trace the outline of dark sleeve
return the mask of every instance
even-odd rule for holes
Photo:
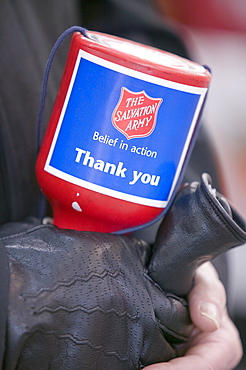
[[[1,52],[0,67],[0,192],[0,224],[5,222],[19,220],[29,215],[36,215],[38,208],[38,188],[35,177],[36,143],[37,120],[42,82],[46,63],[52,47],[56,40],[65,29],[77,23],[78,15],[77,1],[71,0],[34,1],[28,0],[21,0],[13,2],[8,0],[2,0],[0,15],[0,48]],[[67,52],[67,43],[59,50],[59,54],[55,60],[49,81],[45,112],[44,128],[50,113],[57,90]]]
[[[5,250],[5,248],[2,242],[0,240],[0,303],[1,301],[0,308],[0,368],[3,368],[2,367],[5,345],[6,322],[7,318],[8,297],[9,287],[9,267],[7,254]]]
[[[130,39],[135,41],[162,49],[176,54],[188,58],[188,54],[185,46],[179,35],[177,35],[176,30],[172,28],[170,24],[166,24],[162,16],[157,13],[151,5],[151,1],[147,0],[94,0],[89,2],[81,1],[81,6],[83,22],[84,27],[96,31],[103,32]]]

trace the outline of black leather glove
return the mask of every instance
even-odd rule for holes
[[[24,223],[10,223],[0,228],[0,239],[4,244],[8,254],[10,263],[10,292],[4,370],[16,369],[31,370],[63,369],[84,370],[98,369],[102,370],[139,369],[149,364],[166,361],[175,356],[175,344],[184,342],[188,336],[191,329],[187,307],[185,300],[167,292],[176,292],[181,295],[187,294],[191,288],[196,267],[234,246],[242,244],[246,241],[245,222],[227,202],[224,198],[212,190],[209,176],[204,173],[201,183],[186,184],[180,191],[161,225],[153,254],[150,247],[137,239],[125,236],[64,230],[51,226],[40,225],[37,221]]]
[[[130,237],[59,229],[51,225],[42,225],[34,220],[25,222],[6,224],[0,228],[0,239],[5,246],[9,257],[10,271],[10,287],[5,355],[3,369],[42,370],[55,369],[72,370],[121,370],[139,369],[148,364],[168,360],[175,356],[175,344],[185,341],[191,329],[186,301],[165,292],[148,275],[147,264],[151,255],[151,247],[140,241]]]
[[[245,221],[228,201],[227,199],[212,188],[212,181],[209,175],[204,172],[200,182],[187,183],[182,187],[177,195],[173,204],[159,228],[153,253],[152,259],[149,266],[149,274],[166,292],[170,291],[180,296],[186,296],[192,287],[196,268],[204,262],[209,261],[221,254],[232,248],[246,243],[246,225]]]

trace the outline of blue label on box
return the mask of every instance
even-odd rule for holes
[[[65,101],[45,166],[45,170],[57,177],[85,188],[120,199],[150,206],[164,208],[178,179],[207,89],[189,86],[172,82],[138,72],[110,62],[80,50]]]

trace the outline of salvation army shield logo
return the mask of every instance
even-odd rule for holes
[[[158,111],[160,106],[162,102],[162,98],[152,98],[147,95],[145,91],[137,92],[133,92],[122,86],[120,98],[113,112],[112,117],[112,123],[117,130],[119,131],[128,139],[145,137],[148,136],[154,131],[156,123]]]

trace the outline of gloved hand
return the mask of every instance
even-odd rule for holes
[[[234,246],[242,244],[246,241],[245,223],[233,208],[218,194],[212,190],[208,175],[203,175],[201,183],[186,184],[180,191],[160,227],[153,253],[148,245],[132,237],[58,229],[51,225],[40,225],[37,221],[6,224],[0,228],[0,240],[5,246],[10,260],[10,293],[4,370],[16,369],[31,370],[63,369],[84,370],[98,369],[102,370],[139,369],[151,363],[167,361],[176,355],[175,344],[183,343],[189,335],[191,328],[186,301],[170,292],[175,291],[182,295],[187,293],[192,286],[192,280],[197,266]]]
[[[147,266],[151,253],[151,248],[143,242],[131,237],[59,229],[51,225],[43,225],[34,219],[23,222],[6,224],[0,228],[0,239],[6,248],[10,265],[10,287],[5,358],[3,370],[35,370],[59,369],[68,370],[121,370],[139,369],[149,364],[168,360],[175,356],[175,344],[184,342],[188,336],[191,328],[186,301],[170,293],[166,294],[149,276]]]

